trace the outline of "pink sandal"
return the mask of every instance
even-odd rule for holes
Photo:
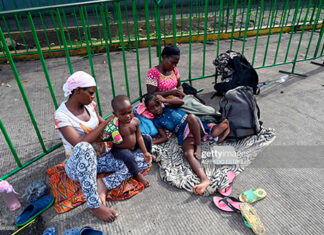
[[[236,175],[235,176],[235,172],[231,171],[228,171],[227,174],[228,179],[229,183],[229,186],[227,188],[219,190],[218,192],[222,195],[227,197],[228,196],[230,195],[232,190],[232,186],[234,179]]]
[[[240,213],[240,205],[243,203],[237,199],[233,197],[224,197],[215,196],[214,198],[213,196],[213,201],[216,206],[221,210],[229,212],[233,212]]]

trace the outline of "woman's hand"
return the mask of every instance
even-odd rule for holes
[[[157,87],[151,85],[147,85],[147,88],[148,94],[162,95],[160,96],[166,97],[172,95],[180,98],[181,100],[185,95],[181,88],[181,86],[175,89],[163,91],[158,91]]]
[[[166,100],[163,96],[159,95],[156,95],[156,97],[161,103],[165,103],[165,99]]]
[[[81,142],[87,142],[89,143],[96,142],[101,135],[104,129],[113,117],[112,116],[105,120],[101,117],[98,114],[98,117],[101,122],[99,121],[99,125],[90,132],[83,135],[80,135],[75,128],[71,126],[67,126],[60,128],[59,128],[62,134],[67,141],[73,146]]]
[[[181,107],[184,103],[184,101],[180,98],[175,96],[171,98],[167,98],[167,99],[161,96],[162,95],[157,95],[156,97],[161,103],[165,103],[170,105],[175,108],[177,108]]]
[[[177,89],[172,90],[172,95],[179,97],[181,99],[183,99],[185,95],[182,90],[181,88],[177,88]]]

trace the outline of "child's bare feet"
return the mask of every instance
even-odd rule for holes
[[[139,174],[135,176],[135,179],[143,184],[145,188],[150,186],[150,184],[148,180],[144,178],[146,177],[142,176],[144,175],[140,173]]]
[[[214,138],[220,135],[227,129],[229,128],[229,121],[226,119],[225,118],[222,122],[216,125],[212,128],[212,132],[211,133],[213,137]]]
[[[199,161],[202,157],[202,146],[200,145],[196,145],[195,147],[196,151],[195,150],[194,155]]]
[[[113,222],[119,215],[119,213],[111,208],[106,207],[104,204],[97,208],[89,208],[92,213],[98,218],[101,220],[108,222]]]
[[[99,195],[99,197],[103,205],[106,205],[106,195],[108,190],[102,179],[103,178],[98,178],[97,181],[97,191]]]
[[[221,143],[222,143],[229,134],[230,132],[230,128],[228,125],[228,128],[223,132],[219,135],[219,137],[218,142]]]
[[[199,194],[200,195],[204,193],[209,185],[210,185],[211,181],[208,179],[203,181],[200,184],[193,186],[193,190],[195,194]]]
[[[148,152],[147,151],[144,155],[143,153],[144,159],[147,163],[151,162],[152,158],[152,155]]]
[[[152,159],[152,162],[156,162],[157,157],[155,155],[151,155]]]

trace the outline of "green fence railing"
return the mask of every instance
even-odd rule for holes
[[[183,81],[191,81],[215,76],[216,71],[208,69],[208,56],[216,57],[227,49],[238,51],[245,55],[255,68],[262,68],[292,63],[292,70],[288,72],[294,74],[297,62],[315,59],[324,56],[323,0],[279,0],[269,1],[241,0],[227,1],[223,0],[169,1],[135,1],[95,0],[91,1],[11,10],[0,9],[0,33],[1,45],[0,61],[9,63],[17,84],[40,147],[35,147],[32,159],[22,160],[23,156],[19,156],[10,137],[13,133],[7,132],[4,119],[0,119],[0,125],[6,145],[17,163],[17,168],[7,170],[1,178],[5,178],[59,147],[59,141],[49,144],[45,141],[34,113],[27,97],[16,60],[39,59],[51,99],[51,104],[55,110],[58,105],[56,92],[46,58],[60,56],[65,56],[69,74],[76,70],[72,55],[81,55],[89,61],[90,73],[100,83],[101,72],[97,72],[94,57],[97,53],[105,53],[105,67],[108,89],[97,89],[96,98],[100,115],[105,115],[100,95],[108,90],[114,97],[118,91],[116,83],[120,84],[122,75],[124,91],[134,102],[139,100],[145,92],[143,88],[143,66],[148,70],[155,62],[155,54],[161,60],[161,47],[169,43],[187,43],[188,49],[180,55],[187,61],[188,71]],[[200,69],[193,71],[192,54],[197,45],[201,45],[200,52],[201,59]],[[121,58],[118,66],[122,68],[123,74],[116,76],[112,51],[119,51]],[[147,58],[142,58],[139,49],[146,48]],[[136,64],[136,72],[127,70],[130,64]],[[134,58],[129,59],[129,51],[134,51]]]
[[[37,54],[37,50],[31,50],[37,46],[32,39],[32,27],[28,22],[28,18],[26,12],[30,12],[36,30],[39,36],[39,41],[44,51],[49,52],[63,51],[65,48],[60,30],[64,29],[67,47],[77,49],[86,47],[85,39],[82,33],[81,13],[78,6],[82,5],[84,9],[84,17],[89,36],[91,47],[104,47],[105,43],[103,39],[103,25],[99,8],[99,4],[103,3],[105,21],[106,21],[109,44],[116,44],[116,48],[120,46],[119,27],[118,22],[123,22],[123,40],[128,48],[133,46],[135,42],[134,21],[135,23],[133,8],[138,12],[136,19],[140,41],[158,40],[159,34],[163,40],[172,37],[176,43],[178,37],[188,37],[190,32],[192,36],[199,36],[223,33],[232,33],[231,40],[244,40],[249,31],[264,29],[277,33],[277,29],[301,25],[305,19],[307,25],[319,24],[323,17],[321,12],[317,19],[317,10],[322,9],[322,2],[318,0],[309,1],[299,0],[288,1],[284,0],[268,1],[240,0],[228,1],[222,0],[214,1],[198,0],[194,1],[164,0],[160,1],[148,0],[136,1],[134,7],[131,0],[121,1],[117,5],[115,1],[91,1],[58,5],[6,11],[0,11],[2,20],[0,24],[6,36],[10,41],[15,55]],[[57,18],[58,13],[56,9],[60,9],[61,25],[59,25]],[[192,22],[191,29],[188,28],[190,19]],[[155,14],[158,9],[159,15]],[[1,54],[0,58],[5,56]]]

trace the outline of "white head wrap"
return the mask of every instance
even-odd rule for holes
[[[78,72],[75,72],[68,78],[66,82],[63,86],[64,96],[67,97],[72,94],[72,91],[77,88],[79,87],[83,88],[96,86],[95,80],[92,76],[85,72],[81,71],[76,71]]]

